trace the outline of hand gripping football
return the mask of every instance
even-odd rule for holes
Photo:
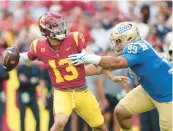
[[[19,53],[18,49],[14,46],[12,47],[10,47],[5,50],[3,54],[2,60],[3,66],[5,69],[5,70],[10,71],[14,69],[18,64],[20,56]]]

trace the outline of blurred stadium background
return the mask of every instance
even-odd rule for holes
[[[43,38],[40,33],[37,22],[41,15],[48,11],[56,11],[61,13],[66,18],[69,30],[70,31],[79,31],[84,34],[87,44],[93,49],[95,53],[107,55],[113,55],[110,51],[111,46],[109,42],[109,35],[111,30],[114,25],[122,21],[133,21],[137,22],[142,37],[151,43],[155,49],[166,57],[169,45],[172,40],[172,1],[127,1],[119,0],[111,2],[112,1],[93,1],[86,0],[82,1],[7,1],[0,1],[0,58],[2,58],[3,51],[8,47],[15,45],[19,48],[20,52],[28,51],[30,44],[33,39]],[[0,83],[3,84],[0,91],[0,109],[2,120],[0,123],[2,126],[2,131],[20,131],[20,117],[19,104],[17,98],[17,94],[19,86],[19,81],[17,75],[17,69],[9,72],[9,80],[5,81],[1,79]],[[87,81],[93,93],[98,99],[101,108],[105,116],[107,122],[113,123],[109,131],[115,131],[114,127],[119,131],[117,124],[108,119],[112,116],[112,109],[109,105],[111,106],[115,96],[116,101],[120,100],[124,95],[127,92],[133,88],[137,83],[131,77],[131,83],[128,89],[124,89],[121,85],[112,83],[103,76],[95,76],[93,77],[87,77]],[[42,91],[42,87],[47,85],[41,82],[36,88],[37,102],[39,106],[40,118],[40,131],[47,131],[48,127],[49,115],[48,110],[45,105],[44,97],[47,97],[49,91],[46,87]],[[26,131],[34,131],[36,124],[34,117],[30,109],[27,109],[25,121]],[[142,125],[147,124],[142,122],[141,116],[134,116],[134,130],[139,131]],[[72,126],[66,130],[77,131],[78,126],[75,113],[73,114],[70,125]],[[42,72],[43,68],[43,65],[37,61],[33,63],[38,66]],[[121,75],[130,75],[126,72],[120,71],[114,73]],[[87,127],[84,123],[84,130],[79,126],[79,131],[88,131]],[[150,115],[157,121],[155,114]],[[103,89],[103,92],[98,90]],[[103,93],[105,96],[101,97]],[[80,123],[81,119],[77,121]],[[112,91],[115,94],[111,94]],[[113,104],[117,104],[113,102]]]

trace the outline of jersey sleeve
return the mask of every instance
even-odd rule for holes
[[[141,46],[137,44],[130,44],[126,46],[123,51],[123,55],[122,55],[128,62],[128,66],[131,67],[135,65],[136,64],[140,64],[141,60],[142,62],[141,53],[143,53],[143,50]]]
[[[32,60],[34,60],[38,58],[37,51],[37,46],[38,40],[36,39],[37,40],[33,40],[30,46],[30,49],[27,54],[29,59]]]
[[[74,39],[77,47],[78,47],[79,52],[82,52],[82,49],[85,49],[87,47],[85,41],[85,39],[82,33],[76,32],[72,35],[74,35]]]

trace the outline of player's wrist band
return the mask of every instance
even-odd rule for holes
[[[98,65],[101,59],[101,56],[100,56],[93,54],[87,54],[85,57],[86,62],[92,64]]]

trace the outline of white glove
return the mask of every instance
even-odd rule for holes
[[[78,65],[87,63],[85,57],[87,54],[86,52],[81,52],[83,53],[69,55],[68,58],[72,60],[73,61],[69,64],[72,64],[76,66]]]
[[[94,54],[88,54],[85,52],[81,52],[83,53],[69,55],[68,58],[72,60],[73,61],[69,64],[72,64],[76,66],[82,64],[88,63],[92,64],[96,64],[96,65],[100,62],[101,58],[101,56],[98,56]]]

